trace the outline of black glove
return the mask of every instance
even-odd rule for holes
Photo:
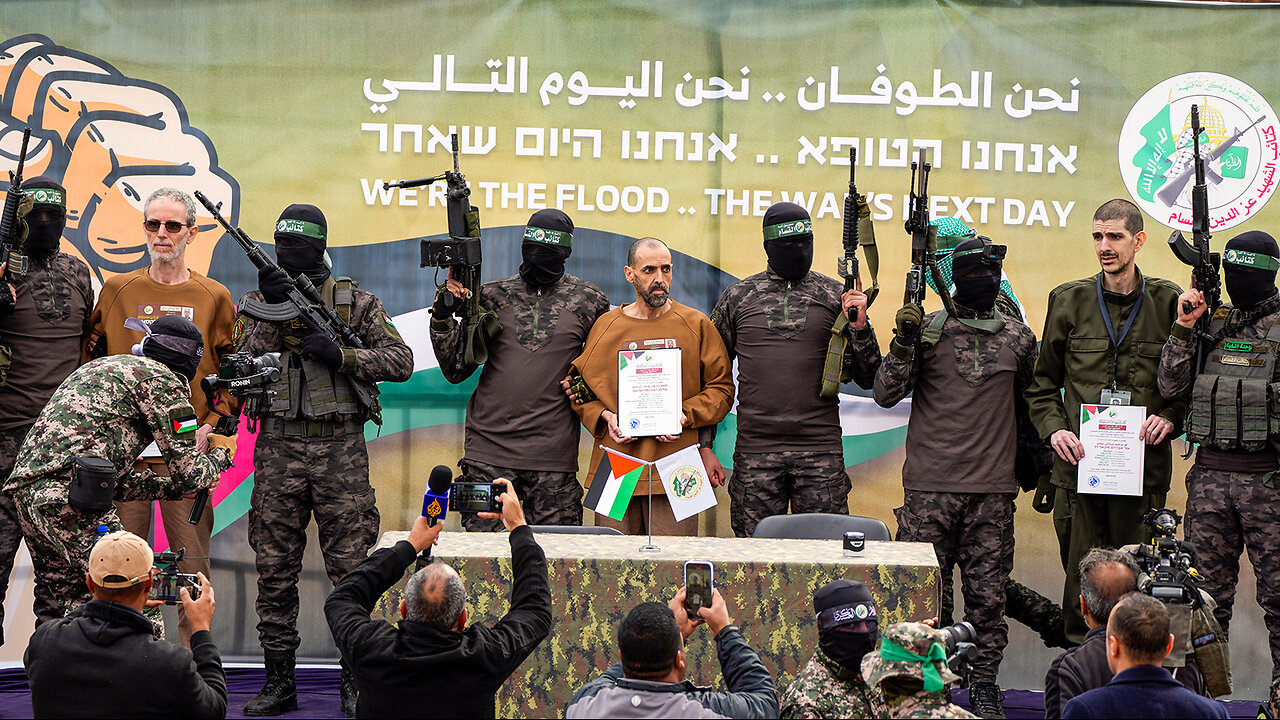
[[[444,287],[442,284],[438,289],[435,299],[431,308],[431,315],[433,319],[440,320],[446,320],[455,313],[455,311],[461,307],[461,301]]]
[[[1038,478],[1037,484],[1033,498],[1032,505],[1033,509],[1041,513],[1048,513],[1052,511],[1055,503],[1056,488],[1051,483],[1051,475],[1047,473]]]
[[[13,313],[16,307],[16,298],[9,283],[0,276],[0,317],[7,316]]]
[[[895,319],[895,334],[901,343],[908,346],[914,346],[919,339],[924,313],[920,305],[913,303],[907,303],[897,313]]]
[[[259,270],[259,288],[263,296],[264,301],[272,304],[284,302],[288,299],[288,289],[293,284],[287,273],[277,266],[268,266]]]
[[[321,332],[316,332],[306,336],[301,345],[301,352],[304,357],[315,359],[320,361],[335,371],[341,367],[343,360],[341,347],[327,335]]]

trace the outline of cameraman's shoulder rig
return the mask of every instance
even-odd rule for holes
[[[1271,438],[1280,434],[1280,383],[1273,382],[1277,353],[1280,348],[1280,323],[1272,324],[1263,339],[1248,339],[1223,336],[1231,308],[1223,307],[1216,312],[1210,323],[1210,334],[1216,341],[1193,385],[1185,428],[1188,441],[1222,451],[1260,452],[1272,445]]]
[[[266,307],[277,313],[286,330],[281,365],[281,377],[269,408],[269,414],[313,420],[325,420],[340,416],[345,419],[370,420],[381,425],[381,408],[376,384],[370,383],[370,404],[363,403],[353,386],[353,379],[344,373],[332,370],[322,362],[300,355],[301,342],[309,332],[301,320],[273,310],[277,306],[263,305],[241,310],[255,318],[254,312]],[[344,323],[351,324],[356,282],[348,277],[336,277],[319,288],[324,301]]]

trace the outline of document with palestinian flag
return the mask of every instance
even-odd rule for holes
[[[583,504],[588,509],[618,521],[622,520],[639,479],[649,463],[645,461],[617,452],[601,446],[605,453],[598,466]]]
[[[1141,437],[1141,427],[1147,415],[1146,406],[1110,405],[1095,405],[1081,404],[1079,439],[1085,450],[1084,458],[1078,464],[1077,492],[1081,493],[1128,496],[1142,495],[1145,452],[1146,447]]]
[[[699,451],[699,445],[695,444],[655,461],[654,465],[660,476],[674,514],[676,521],[681,521],[717,505],[717,500]]]

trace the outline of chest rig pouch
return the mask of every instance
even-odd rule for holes
[[[90,456],[77,456],[72,467],[72,479],[69,490],[69,504],[73,509],[90,514],[102,514],[112,509],[115,478],[115,469],[111,462],[103,458]]]
[[[281,378],[275,386],[276,393],[272,400],[270,413],[290,419],[328,420],[336,417],[366,419],[379,409],[376,394],[373,400],[375,408],[367,408],[361,403],[346,374],[332,370],[322,362],[302,356],[299,351],[302,340],[309,331],[296,319],[284,340],[286,352],[281,357]],[[325,301],[345,323],[350,323],[353,300],[353,281],[346,277],[337,277],[320,289]]]
[[[1280,325],[1273,325],[1262,340],[1224,337],[1215,344],[1193,386],[1186,425],[1187,440],[1212,448],[1225,451],[1259,452],[1267,448],[1271,434],[1280,434],[1280,383],[1272,382],[1275,369],[1277,349],[1280,345]],[[1210,330],[1215,338],[1221,333],[1231,309],[1225,307],[1214,317]]]

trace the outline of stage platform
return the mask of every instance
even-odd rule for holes
[[[335,666],[303,666],[298,668],[299,710],[278,716],[282,718],[343,718],[339,706],[338,688],[340,669]],[[32,714],[29,689],[22,666],[14,667],[0,667],[0,718],[30,718]],[[264,679],[264,671],[261,665],[237,664],[226,666],[229,697],[227,718],[244,718],[243,706],[260,688]],[[1042,692],[1005,690],[1006,717],[1012,720],[1044,717]],[[1251,701],[1223,702],[1231,718],[1254,718],[1258,703]],[[968,692],[961,689],[953,694],[953,701],[968,709]],[[562,717],[564,709],[544,715],[522,715],[518,717]]]

